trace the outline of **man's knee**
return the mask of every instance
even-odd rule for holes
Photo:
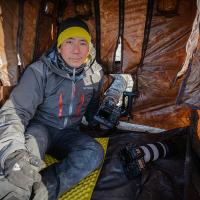
[[[91,140],[87,142],[82,146],[78,149],[72,153],[68,155],[67,160],[67,164],[69,160],[70,160],[76,168],[78,168],[81,170],[85,170],[90,172],[93,171],[101,166],[104,156],[104,151],[101,145],[97,141],[93,140],[91,142]]]
[[[26,131],[25,136],[26,142],[25,142],[27,149],[35,155],[43,159],[45,155],[45,153],[48,147],[48,130],[44,125],[38,124],[34,124],[34,123],[30,125]]]
[[[100,167],[103,161],[104,157],[104,150],[102,146],[98,142],[94,141],[94,144],[90,146],[90,150],[92,146],[92,152],[91,156],[93,157],[90,158],[90,162],[92,163],[92,166],[94,170]]]

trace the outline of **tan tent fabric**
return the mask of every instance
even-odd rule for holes
[[[21,45],[22,51],[22,57],[23,67],[25,67],[32,62],[34,50],[35,41],[36,31],[36,25],[39,12],[40,4],[40,0],[33,0],[35,1],[30,0],[26,0],[25,2],[24,0],[24,10],[23,27],[24,25],[23,32],[23,36]]]
[[[57,1],[53,0],[55,1],[51,1],[50,0],[51,4],[44,4],[44,1],[41,1],[41,6],[43,6],[42,11],[40,14],[40,19],[38,23],[38,46],[34,47],[36,48],[36,52],[35,59],[39,58],[44,52],[45,52],[55,43],[56,39],[56,32],[57,28],[56,24],[57,10]],[[52,7],[52,13],[47,13],[45,12],[45,8],[47,5],[48,9],[51,5]],[[31,27],[28,28],[31,29]]]
[[[181,70],[178,72],[177,77],[179,77],[181,76],[187,71],[189,63],[192,58],[192,56],[196,48],[198,43],[199,33],[200,14],[200,1],[198,0],[197,1],[197,10],[195,19],[193,23],[192,31],[189,38],[187,42],[186,49],[187,54],[186,55],[184,63]]]
[[[123,71],[127,73],[134,73],[135,69],[139,63],[141,58],[141,54],[143,41],[144,31],[146,19],[147,3],[149,2],[146,0],[138,0],[136,1],[126,1],[125,8],[125,16],[124,37],[124,46]]]
[[[11,86],[0,86],[0,106],[3,105],[7,98],[8,98],[11,91],[13,87]]]
[[[125,16],[124,21],[125,19],[124,30],[124,42],[123,67],[123,71],[127,73],[129,72],[133,72],[135,67],[137,66],[140,61],[141,56],[141,52],[143,39],[145,22],[146,18],[146,14],[147,0],[136,0],[134,1],[125,1]],[[100,1],[101,25],[101,52],[102,56],[101,59],[103,64],[110,70],[107,71],[112,71],[113,67],[112,64],[113,60],[114,52],[116,45],[118,33],[119,12],[119,8],[118,1],[113,0],[109,1]]]
[[[182,104],[189,106],[194,109],[200,109],[200,100],[199,102],[200,94],[200,81],[199,76],[200,78],[200,72],[199,68],[200,64],[200,41],[198,41],[198,44],[195,52],[192,57],[191,64],[188,69],[185,77],[180,88],[179,96],[177,98],[179,103]]]
[[[11,86],[16,84],[18,79],[18,65],[16,47],[16,37],[17,29],[18,9],[18,1],[14,0],[1,0],[0,3],[0,79],[3,85],[6,86]]]
[[[156,4],[155,4],[150,35],[147,52],[144,61],[144,66],[139,71],[139,87],[140,95],[133,110],[134,117],[133,122],[150,125],[161,128],[169,129],[187,126],[190,122],[190,109],[179,106],[176,105],[176,97],[178,93],[179,83],[177,83],[173,88],[173,81],[185,57],[185,46],[190,33],[196,10],[196,8],[192,1],[180,0],[178,15],[170,18],[158,15]]]

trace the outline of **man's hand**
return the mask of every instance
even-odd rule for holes
[[[30,192],[31,195],[33,185],[38,184],[41,182],[41,176],[39,173],[40,170],[45,167],[45,166],[44,162],[35,156],[31,155],[25,150],[19,150],[9,155],[9,156],[6,160],[4,170],[5,176],[9,181],[11,183],[18,187]]]

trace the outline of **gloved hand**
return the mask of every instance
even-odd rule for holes
[[[26,150],[19,150],[9,155],[4,164],[4,170],[5,176],[8,180],[11,183],[18,187],[22,188],[23,190],[30,191],[30,196],[31,194],[33,185],[35,185],[40,184],[41,180],[41,176],[39,173],[40,170],[45,167],[45,166],[44,162],[35,156],[34,155],[30,155]]]

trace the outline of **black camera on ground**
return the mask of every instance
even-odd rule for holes
[[[120,158],[123,168],[124,172],[128,179],[133,179],[139,176],[146,167],[146,163],[154,161],[160,158],[164,158],[170,155],[174,152],[174,148],[173,145],[168,142],[158,142],[147,144],[146,144],[139,146],[136,145],[131,143],[127,144],[120,149],[120,155],[119,153]]]
[[[145,169],[144,153],[141,148],[137,147],[136,146],[131,144],[127,144],[127,145],[123,147],[120,151],[120,157],[124,171],[124,172],[128,179],[132,179],[139,176],[141,173],[143,169]]]

